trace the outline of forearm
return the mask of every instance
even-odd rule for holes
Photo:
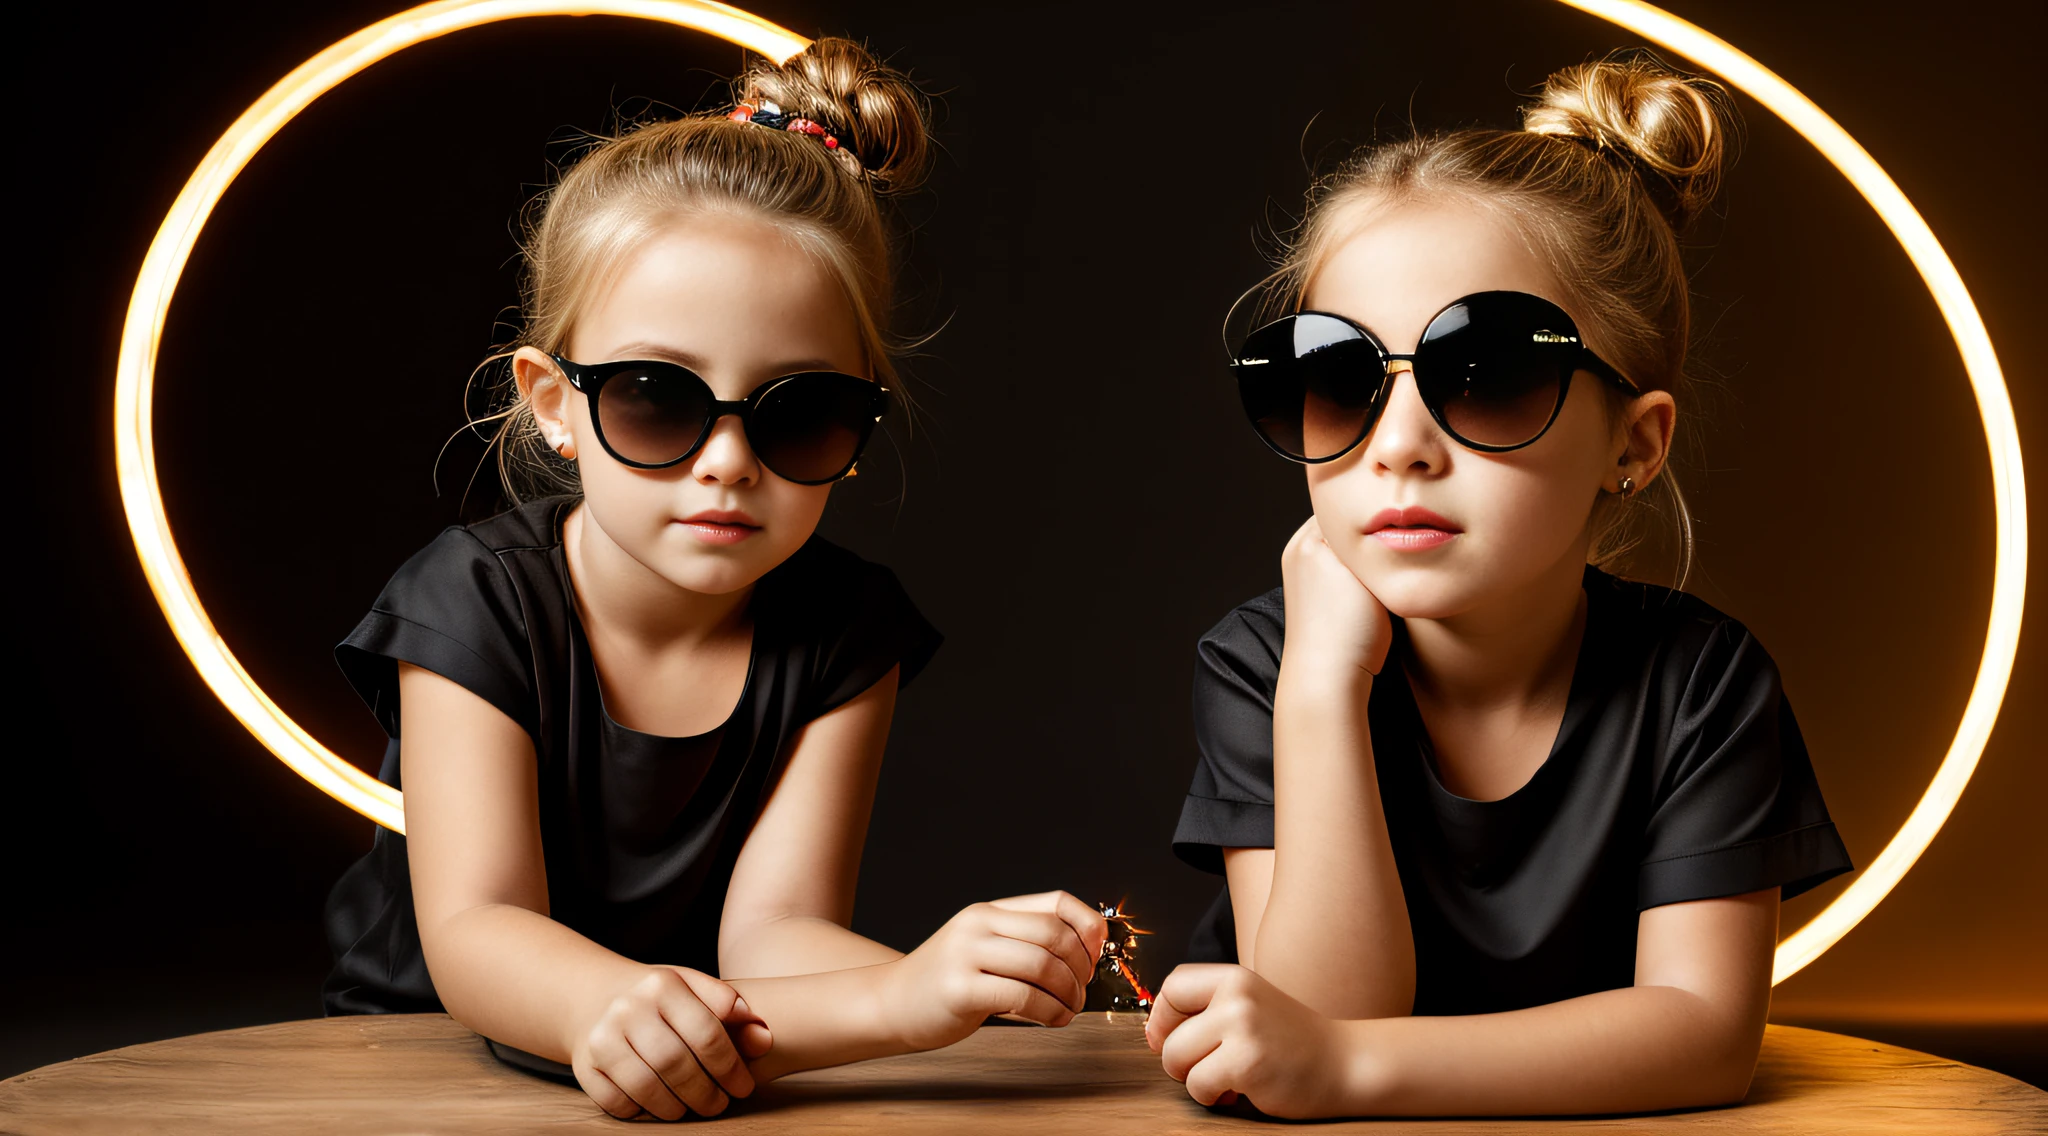
[[[812,916],[790,916],[766,920],[740,928],[729,927],[722,932],[719,952],[721,976],[727,979],[784,977],[864,967],[890,962],[903,956],[900,952],[860,935],[828,919]]]
[[[1640,985],[1512,1012],[1454,1017],[1409,1017],[1340,1022],[1348,1053],[1343,1115],[1475,1115],[1639,1112],[1732,1103],[1746,1095],[1761,1043],[1763,1022],[1678,987]]]
[[[648,967],[609,950],[544,915],[514,905],[494,904],[471,908],[447,917],[422,940],[435,989],[451,1016],[479,1034],[556,1061],[570,1062],[573,1039],[615,995],[647,972]]]
[[[795,976],[732,979],[731,984],[768,1025],[774,1039],[771,1051],[748,1065],[757,1081],[765,1081],[799,1071],[909,1052],[916,1048],[895,1029],[894,997],[890,989],[892,962],[877,965]]]
[[[1294,674],[1284,662],[1274,703],[1275,840],[1271,891],[1247,965],[1296,998],[1329,1017],[1351,1019],[1405,1015],[1412,1009],[1415,965],[1411,931],[1383,811],[1366,712],[1372,681],[1297,662]]]

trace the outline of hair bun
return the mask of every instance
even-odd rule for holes
[[[1625,160],[1634,167],[1674,230],[1682,230],[1707,207],[1717,190],[1729,131],[1734,121],[1725,90],[1718,83],[1677,73],[1644,51],[1566,68],[1549,76],[1535,104],[1524,109],[1524,128],[1532,132],[1575,138]]]
[[[763,61],[750,68],[741,81],[742,97],[750,101],[765,99],[778,104],[784,112],[809,118],[829,128],[855,157],[878,192],[907,191],[921,186],[930,158],[927,101],[906,76],[878,60],[861,45],[846,38],[824,36],[780,66]]]

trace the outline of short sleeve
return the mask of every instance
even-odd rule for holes
[[[838,568],[853,578],[840,581],[838,610],[821,620],[806,717],[820,717],[865,692],[893,668],[899,668],[898,689],[906,688],[935,654],[944,638],[916,607],[894,573],[886,567],[843,554],[849,563]]]
[[[508,572],[493,552],[468,530],[451,527],[404,564],[387,584],[361,622],[336,649],[336,659],[346,677],[392,738],[399,735],[398,661],[408,662],[444,677],[473,692],[534,735],[538,729],[530,650],[520,603]]]
[[[1193,688],[1193,711],[1198,760],[1173,840],[1174,853],[1193,867],[1216,874],[1223,873],[1222,848],[1273,846],[1273,698],[1277,683],[1285,626],[1279,589],[1236,609],[1199,640]]]
[[[1713,627],[1686,683],[1657,773],[1638,881],[1638,909],[1779,887],[1787,899],[1853,867],[1850,858],[1827,812],[1810,759],[1772,660],[1749,632],[1731,620]]]

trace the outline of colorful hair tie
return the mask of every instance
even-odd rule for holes
[[[858,158],[841,146],[837,137],[816,121],[803,117],[785,114],[775,102],[762,100],[758,102],[740,101],[728,116],[733,121],[807,135],[819,139],[829,153],[851,172],[857,175],[863,172]]]

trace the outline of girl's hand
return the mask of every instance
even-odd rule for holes
[[[1359,1098],[1357,1086],[1347,1083],[1362,1056],[1346,1050],[1355,1041],[1336,1022],[1320,1015],[1252,971],[1226,963],[1183,965],[1167,976],[1145,1027],[1149,1046],[1161,1055],[1165,1072],[1184,1083],[1191,1098],[1205,1105],[1230,1105],[1242,1097],[1270,1116],[1298,1119],[1332,1116],[1359,1110],[1346,1104]]]
[[[756,1085],[744,1061],[767,1054],[773,1040],[767,1027],[730,985],[703,973],[680,967],[654,966],[612,1000],[583,1038],[572,1047],[572,1066],[580,1086],[605,1112],[625,1120],[646,1113],[664,1120],[676,1120],[691,1112],[710,1117],[724,1111],[731,1098],[748,1096]]]
[[[1092,977],[1108,930],[1100,912],[1067,893],[1057,891],[976,904],[961,911],[913,952],[890,964],[890,979],[883,991],[887,1012],[895,1016],[900,1036],[913,1051],[940,1048],[969,1036],[992,1014],[1009,1014],[1046,1026],[1065,1026],[1085,1003],[1085,987]]]
[[[1338,557],[1325,540],[1317,518],[1311,516],[1296,532],[1282,553],[1282,566],[1286,615],[1286,632],[1283,659],[1306,660],[1309,666],[1320,668],[1355,667],[1369,676],[1378,674],[1385,662],[1392,636],[1390,617],[1386,609]]]

